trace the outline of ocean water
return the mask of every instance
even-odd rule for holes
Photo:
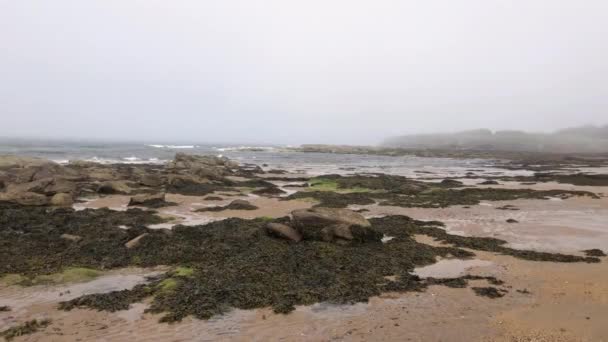
[[[107,143],[93,142],[0,140],[0,154],[9,154],[39,157],[61,163],[67,163],[71,160],[84,160],[105,163],[149,163],[160,164],[171,161],[177,152],[204,155],[221,155],[242,163],[257,164],[267,169],[279,169],[316,175],[334,173],[344,174],[361,173],[381,173],[394,174],[412,177],[431,177],[432,175],[461,176],[472,170],[479,170],[475,173],[499,174],[514,173],[494,168],[489,160],[473,159],[424,158],[412,156],[389,157],[389,156],[309,153],[287,151],[285,146],[252,146],[230,145],[149,143]],[[524,170],[516,174],[527,174]]]

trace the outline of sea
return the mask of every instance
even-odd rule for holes
[[[511,171],[495,168],[492,161],[481,159],[466,159],[434,158],[410,156],[387,156],[352,154],[307,153],[290,150],[290,146],[280,145],[253,146],[238,144],[184,144],[149,142],[97,142],[46,140],[0,139],[0,155],[8,154],[43,158],[62,164],[75,160],[83,160],[109,164],[121,163],[130,164],[163,164],[173,159],[176,153],[223,156],[244,164],[255,164],[261,166],[266,170],[278,169],[311,175],[335,174],[374,173],[394,174],[415,178],[423,178],[435,175],[458,177],[473,171],[478,174],[499,175],[528,175],[527,171]]]

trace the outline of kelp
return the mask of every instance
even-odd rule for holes
[[[301,191],[286,197],[285,200],[311,198],[320,202],[316,206],[344,208],[350,205],[367,205],[376,203],[382,206],[416,207],[425,208],[442,208],[457,205],[476,205],[483,201],[503,201],[519,199],[546,199],[555,197],[564,199],[575,196],[588,196],[592,198],[600,198],[595,194],[587,191],[553,190],[540,191],[528,189],[469,188],[461,189],[441,188],[433,188],[412,194],[408,194],[396,192],[370,192],[342,193],[327,191]]]
[[[4,331],[0,332],[0,336],[4,337],[8,341],[10,341],[16,337],[32,334],[47,326],[52,322],[49,320],[32,320],[22,324],[8,329]]]
[[[171,234],[150,230],[138,247],[128,251],[138,265],[188,265],[187,271],[174,270],[147,284],[138,285],[134,289],[86,296],[61,304],[61,308],[89,307],[101,310],[121,310],[146,297],[152,297],[149,312],[164,313],[162,320],[167,322],[178,321],[189,315],[203,319],[222,314],[233,308],[247,309],[271,307],[278,313],[288,313],[298,305],[308,305],[319,302],[346,304],[366,301],[371,297],[389,291],[424,291],[429,285],[466,286],[468,280],[485,279],[492,284],[502,284],[500,280],[489,277],[465,276],[455,280],[422,279],[412,273],[414,268],[435,263],[438,258],[470,258],[475,255],[467,249],[491,251],[529,260],[571,262],[599,262],[596,258],[516,250],[504,247],[505,241],[491,238],[479,238],[450,235],[441,227],[441,223],[417,221],[405,216],[390,216],[370,219],[373,229],[382,234],[394,238],[387,242],[353,242],[341,244],[309,240],[293,243],[269,236],[266,232],[267,219],[246,220],[235,218],[210,223],[203,226],[175,226]],[[437,247],[417,242],[413,237],[418,234],[424,234],[453,245],[446,247]],[[289,218],[278,218],[272,222],[287,223]]]
[[[500,298],[504,296],[508,291],[504,289],[500,289],[493,287],[473,287],[471,288],[477,295],[482,296],[484,296],[493,299]]]

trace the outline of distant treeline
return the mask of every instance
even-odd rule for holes
[[[608,152],[608,124],[602,127],[590,126],[564,129],[553,133],[529,133],[521,131],[510,130],[493,132],[487,129],[480,129],[451,133],[408,135],[389,138],[384,142],[382,146],[391,147],[422,149],[454,149],[516,151],[569,153],[597,153]]]

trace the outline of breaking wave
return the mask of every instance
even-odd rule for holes
[[[220,148],[214,147],[215,150],[222,152],[246,151],[249,152],[269,152],[274,151],[277,149],[275,147],[259,146],[261,147],[251,146],[239,146],[237,147],[222,147]]]
[[[151,144],[146,146],[157,148],[172,149],[192,149],[198,146],[193,145],[165,145]]]

